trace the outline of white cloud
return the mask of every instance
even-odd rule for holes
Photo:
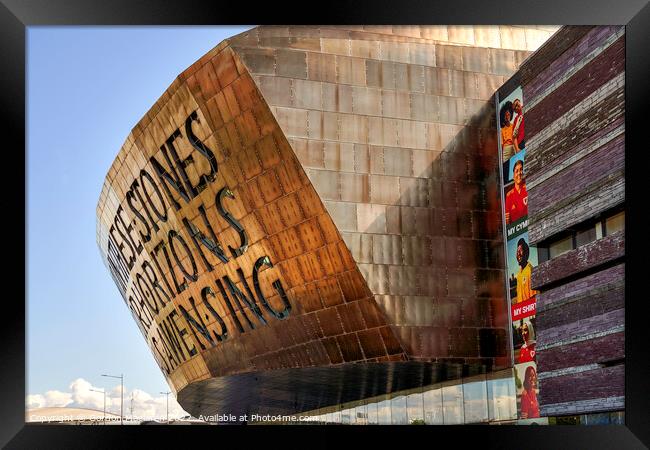
[[[55,390],[50,390],[44,394],[28,395],[26,399],[26,407],[29,409],[47,407],[64,407],[69,406],[72,402],[71,395],[72,394]]]
[[[78,378],[69,385],[69,392],[64,392],[53,390],[48,391],[44,394],[31,394],[26,397],[26,409],[53,407],[85,408],[103,411],[104,403],[104,393],[91,390],[103,391],[103,387],[94,386],[84,378]],[[166,395],[152,395],[138,388],[130,390],[125,385],[124,392],[124,414],[125,418],[135,417],[150,420],[154,419],[165,420],[167,412]],[[120,383],[115,386],[106,388],[106,410],[111,413],[120,415]],[[169,418],[173,419],[189,415],[178,403],[174,395],[169,394]]]
[[[34,409],[44,407],[45,403],[45,399],[43,395],[38,394],[36,395],[28,395],[26,399],[26,409]]]

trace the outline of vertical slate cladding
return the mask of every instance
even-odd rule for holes
[[[623,27],[567,27],[561,29],[524,63],[516,76],[521,80],[525,103],[527,128],[526,180],[529,197],[529,229],[531,244],[543,246],[624,203],[624,70],[625,40]],[[619,410],[624,409],[624,316],[625,232],[618,230],[539,264],[532,272],[532,286],[540,291],[537,306],[537,356],[541,414],[545,416]]]

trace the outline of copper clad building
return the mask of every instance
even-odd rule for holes
[[[153,354],[183,408],[194,415],[227,412],[289,413],[309,410],[511,367],[508,333],[494,92],[516,71],[525,58],[553,33],[554,27],[431,27],[260,27],[222,42],[179,76],[131,132],[107,175],[97,208],[99,249]]]

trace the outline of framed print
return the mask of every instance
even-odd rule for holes
[[[7,327],[6,415],[1,442],[13,449],[47,444],[69,448],[149,432],[156,427],[107,427],[103,424],[199,424],[187,433],[235,433],[242,428],[221,425],[254,425],[251,437],[306,430],[306,438],[328,443],[324,424],[346,436],[359,433],[399,445],[406,433],[444,433],[481,444],[525,441],[535,448],[566,445],[640,448],[649,442],[643,399],[646,356],[638,301],[639,262],[637,179],[641,105],[646,104],[648,6],[630,1],[622,5],[513,5],[507,18],[482,5],[446,5],[368,9],[363,5],[333,7],[317,20],[331,25],[261,25],[222,29],[213,43],[207,30],[167,27],[228,22],[312,23],[311,18],[286,17],[265,5],[255,13],[228,5],[216,16],[213,8],[186,2],[160,12],[147,4],[120,8],[79,2],[70,10],[51,3],[4,1],[2,51],[12,60],[3,81],[6,133],[17,141],[7,153],[25,174],[24,196],[7,196],[25,209],[25,305],[13,301]],[[115,368],[118,354],[133,361],[126,369],[94,369],[102,364]],[[100,319],[93,319],[108,296],[113,302]],[[161,390],[144,380],[162,379]]]

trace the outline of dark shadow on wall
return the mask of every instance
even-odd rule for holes
[[[415,239],[430,246],[431,258],[417,265],[405,265],[389,270],[388,295],[375,296],[411,360],[443,363],[441,381],[484,373],[510,366],[507,303],[506,299],[498,147],[494,97],[470,115],[461,131],[456,134],[430,166],[423,168],[417,184],[403,191],[394,206],[388,206],[386,215],[378,218],[368,229],[374,229],[379,221],[386,221],[387,232],[399,234],[402,239]],[[424,310],[429,318],[424,317],[416,302],[432,302]],[[402,264],[409,263],[405,248],[403,241]],[[426,182],[426,198],[422,190]]]
[[[192,405],[191,412],[195,416],[223,411],[239,416],[245,414],[292,414],[383,395],[493,371],[510,365],[507,343],[508,314],[506,309],[503,247],[494,102],[489,101],[473,114],[464,127],[444,148],[437,159],[422,169],[422,178],[427,187],[425,196],[417,186],[402,192],[397,202],[397,218],[379,217],[379,221],[397,220],[393,234],[404,237],[421,237],[428,242],[430,258],[417,259],[421,263],[402,266],[412,274],[403,277],[400,283],[389,280],[388,288],[411,289],[394,295],[408,312],[400,323],[391,325],[412,360],[405,362],[373,363],[358,362],[333,366],[283,369],[243,373],[195,382],[180,391],[177,398],[182,405]],[[415,308],[413,301],[416,296],[432,302],[432,314],[410,313],[406,308]],[[425,200],[424,206],[409,206],[418,198]],[[425,315],[431,319],[425,325],[421,320]],[[411,279],[411,286],[403,281]]]

